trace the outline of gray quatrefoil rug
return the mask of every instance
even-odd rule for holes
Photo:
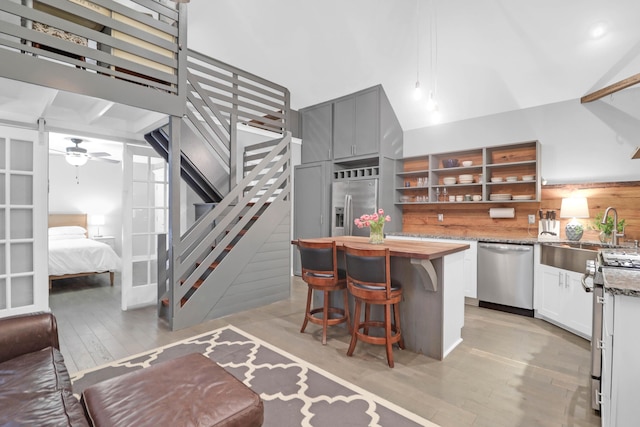
[[[72,376],[74,391],[78,396],[83,389],[100,381],[190,353],[198,352],[214,360],[222,367],[260,395],[264,402],[265,414],[264,427],[311,426],[315,427],[354,426],[412,427],[419,426],[438,426],[425,419],[277,348],[233,326],[228,326],[169,345],[92,369],[79,372]]]

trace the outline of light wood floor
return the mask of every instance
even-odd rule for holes
[[[268,306],[218,319],[184,330],[172,332],[156,316],[155,306],[124,312],[120,311],[120,287],[109,287],[107,276],[55,282],[50,299],[51,308],[58,319],[62,351],[70,372],[86,369],[173,342],[229,324],[233,325],[442,426],[507,426],[598,426],[601,420],[588,406],[589,343],[546,322],[466,305],[462,344],[441,362],[408,351],[394,350],[395,369],[388,369],[382,347],[359,343],[353,358],[345,356],[350,337],[343,328],[332,327],[326,347],[320,343],[319,326],[310,324],[305,334],[299,334],[307,286],[298,278],[292,278],[292,298]]]

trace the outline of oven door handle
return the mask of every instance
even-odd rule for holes
[[[586,279],[591,276],[588,272],[584,274],[581,279],[581,283],[586,293],[587,292],[588,293],[593,292],[593,286],[588,286],[586,282]]]

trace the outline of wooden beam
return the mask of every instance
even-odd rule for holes
[[[626,88],[634,85],[640,83],[640,73],[633,76],[618,82],[599,90],[585,96],[581,98],[581,103],[586,103],[594,101],[606,96],[614,93]]]

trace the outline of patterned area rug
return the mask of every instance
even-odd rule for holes
[[[229,326],[89,370],[79,372],[72,376],[74,390],[78,395],[85,388],[102,380],[147,367],[160,362],[191,353],[198,352],[214,360],[222,367],[260,395],[264,401],[265,415],[264,427],[309,426],[319,427],[348,426],[391,426],[395,427],[414,426],[437,426],[429,421],[277,348],[233,326]]]

